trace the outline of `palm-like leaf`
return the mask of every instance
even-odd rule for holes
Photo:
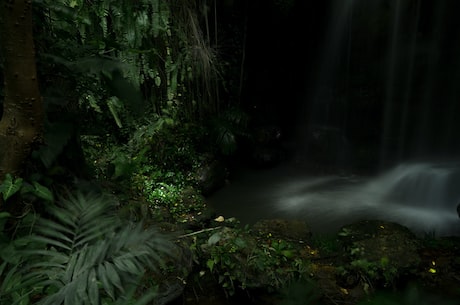
[[[113,204],[101,197],[91,196],[85,196],[80,194],[61,201],[60,205],[50,207],[49,212],[52,217],[40,219],[31,236],[25,237],[29,244],[28,249],[21,251],[23,261],[27,263],[21,287],[41,287],[46,296],[37,304],[48,305],[57,305],[61,304],[70,305],[97,305],[101,303],[101,299],[108,297],[114,301],[122,298],[130,287],[134,287],[147,268],[156,269],[161,263],[163,254],[167,253],[172,244],[162,235],[154,229],[144,229],[142,224],[133,225],[124,223],[117,217],[113,210]]]

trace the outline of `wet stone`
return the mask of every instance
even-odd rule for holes
[[[266,219],[259,221],[253,225],[253,230],[261,235],[269,235],[274,238],[283,239],[294,241],[306,241],[310,239],[312,235],[309,227],[305,221],[301,220],[274,219]]]

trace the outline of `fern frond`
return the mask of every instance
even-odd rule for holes
[[[22,261],[27,263],[21,274],[21,289],[31,287],[42,289],[52,292],[41,300],[38,304],[43,305],[81,305],[94,304],[99,305],[103,295],[116,301],[125,296],[128,288],[136,285],[139,279],[147,269],[156,270],[162,263],[162,258],[170,252],[172,245],[170,241],[153,228],[144,229],[143,224],[133,225],[123,223],[113,212],[114,204],[102,197],[78,194],[60,201],[59,206],[50,206],[48,210],[50,218],[41,218],[34,229],[34,234],[25,238],[23,244],[29,248],[21,251]]]

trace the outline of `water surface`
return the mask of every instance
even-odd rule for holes
[[[419,163],[408,163],[397,166],[378,176],[372,177],[328,175],[313,175],[307,170],[295,164],[284,165],[268,170],[240,170],[230,184],[209,198],[209,203],[218,213],[228,217],[236,217],[244,224],[252,224],[260,219],[271,218],[304,219],[309,223],[314,233],[334,233],[343,225],[362,219],[378,219],[396,222],[406,226],[419,235],[432,234],[439,236],[460,235],[460,219],[456,212],[456,207],[460,200],[460,168],[457,164]]]

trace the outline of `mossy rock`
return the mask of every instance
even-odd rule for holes
[[[376,287],[383,286],[395,285],[398,280],[416,272],[420,261],[419,251],[420,247],[420,243],[415,234],[405,227],[396,223],[378,220],[364,220],[343,227],[338,234],[340,240],[343,246],[344,251],[343,255],[345,270],[344,274],[355,274],[358,282],[363,280],[367,281],[369,285]]]

